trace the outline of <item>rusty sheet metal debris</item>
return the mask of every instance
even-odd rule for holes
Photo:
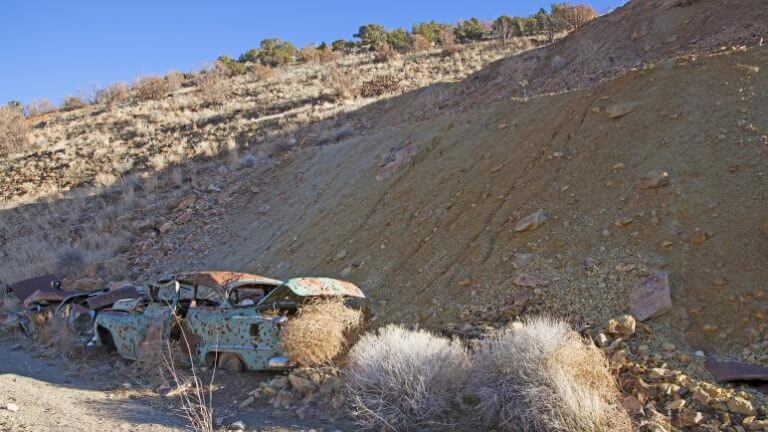
[[[134,286],[123,286],[123,287],[112,290],[105,293],[88,298],[85,303],[90,309],[100,309],[111,305],[119,300],[128,299],[135,299],[140,297],[140,294]]]
[[[216,287],[223,288],[231,284],[241,281],[248,281],[255,284],[278,285],[282,284],[282,281],[258,275],[244,273],[223,271],[204,271],[200,272],[191,272],[179,274],[176,278],[179,282],[209,287]]]
[[[9,291],[15,295],[22,302],[25,300],[36,291],[41,290],[45,290],[60,289],[61,281],[60,277],[53,274],[49,274],[41,276],[17,282],[9,286]]]
[[[294,294],[304,297],[311,296],[344,296],[360,298],[365,298],[363,292],[355,285],[349,282],[328,278],[293,278],[284,283]]]
[[[705,363],[706,369],[714,376],[716,380],[723,382],[742,381],[759,381],[768,382],[768,367],[738,362],[730,362],[718,361],[710,358]]]
[[[25,299],[23,303],[25,307],[29,308],[33,303],[45,302],[49,303],[54,302],[60,302],[71,296],[81,294],[81,293],[73,291],[66,291],[47,289],[39,289],[34,292]]]

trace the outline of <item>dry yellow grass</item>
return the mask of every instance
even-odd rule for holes
[[[287,356],[302,365],[311,367],[327,365],[343,353],[348,346],[347,334],[362,323],[362,313],[345,305],[342,299],[324,299],[314,301],[302,307],[296,316],[286,323],[281,333],[282,345]]]

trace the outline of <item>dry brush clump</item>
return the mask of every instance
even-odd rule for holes
[[[95,102],[101,105],[111,105],[125,101],[130,97],[130,86],[125,83],[115,83],[95,91]]]
[[[228,90],[226,81],[228,73],[224,68],[218,66],[214,66],[203,70],[198,75],[196,81],[200,96],[203,102],[207,105],[217,105],[224,102],[228,94]]]
[[[482,342],[474,356],[473,370],[466,389],[466,399],[473,402],[470,411],[475,414],[479,426],[499,428],[504,431],[561,432],[604,432],[631,431],[631,421],[619,403],[619,391],[602,352],[584,340],[563,322],[537,318],[526,322],[521,326],[505,329],[498,336]]]
[[[378,334],[368,334],[362,337],[349,353],[348,366],[345,376],[348,398],[352,413],[363,428],[394,431],[407,430],[446,430],[456,425],[455,415],[458,404],[457,397],[469,373],[470,356],[461,342],[436,336],[426,331],[411,331],[398,326],[391,325],[379,330]]]
[[[336,98],[340,100],[352,99],[358,96],[360,90],[359,88],[358,81],[353,72],[349,70],[345,70],[338,66],[332,65],[328,70],[324,80],[328,88],[330,88]]]
[[[133,90],[137,98],[141,100],[157,100],[162,98],[171,93],[179,88],[181,84],[178,74],[173,73],[166,76],[147,76],[139,77],[133,86]]]
[[[283,349],[288,357],[304,366],[314,367],[328,365],[345,352],[348,345],[348,337],[362,324],[363,316],[362,312],[345,305],[344,299],[333,298],[316,300],[300,308],[296,316],[291,319],[286,323],[281,331],[281,338]]]
[[[386,75],[378,76],[366,82],[361,86],[360,93],[362,97],[377,97],[386,94],[390,94],[398,92],[401,88],[399,79],[390,73]]]
[[[26,148],[29,143],[29,132],[26,119],[20,110],[12,107],[0,107],[0,154],[20,151]]]

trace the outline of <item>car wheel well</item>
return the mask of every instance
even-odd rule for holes
[[[98,338],[101,344],[107,347],[112,350],[117,349],[113,338],[111,332],[107,329],[101,326],[97,326],[96,330]]]

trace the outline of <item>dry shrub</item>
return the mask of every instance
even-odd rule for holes
[[[397,57],[397,51],[393,48],[386,42],[379,45],[376,49],[374,56],[374,61],[380,63],[385,63],[389,62],[393,60]]]
[[[169,94],[178,88],[180,84],[176,78],[172,78],[160,76],[142,76],[144,77],[139,77],[133,86],[133,90],[137,98],[141,100],[157,100],[162,98]]]
[[[450,29],[444,29],[440,34],[440,42],[443,49],[443,55],[453,55],[459,52],[460,48],[457,44],[455,40],[455,36],[454,32]]]
[[[273,68],[259,63],[252,66],[252,71],[256,78],[260,81],[268,79],[274,76],[275,73]]]
[[[215,66],[201,71],[197,77],[196,83],[199,90],[202,101],[207,105],[217,105],[223,103],[226,98],[228,93],[226,83],[227,73],[223,68]]]
[[[9,292],[7,292],[0,282],[0,313],[11,312],[17,311],[21,304],[20,300]]]
[[[111,105],[122,102],[128,99],[130,95],[130,87],[125,83],[115,83],[96,91],[95,98],[96,103],[103,105]]]
[[[483,426],[505,431],[560,432],[603,432],[632,431],[628,415],[620,406],[618,388],[601,351],[583,339],[563,322],[539,318],[525,322],[521,327],[504,329],[497,337],[484,341],[475,353],[472,373],[465,391],[467,400],[476,401],[471,409]]]
[[[350,352],[348,368],[346,373],[347,393],[351,406],[352,413],[363,428],[386,430],[448,430],[457,424],[454,420],[458,403],[456,397],[464,384],[469,372],[470,359],[466,348],[458,341],[439,337],[423,330],[411,331],[398,326],[391,325],[379,330],[378,334],[365,334]]]
[[[20,110],[12,107],[0,107],[0,154],[22,151],[29,144],[28,129],[26,119]]]
[[[61,108],[64,111],[70,111],[82,108],[88,105],[86,101],[79,97],[71,96],[67,96],[62,103]]]
[[[39,342],[47,347],[54,349],[57,352],[69,357],[73,352],[76,337],[69,327],[66,318],[61,316],[55,315],[50,311],[46,311],[41,313],[36,313],[30,314],[30,320],[35,330],[36,337]]]
[[[319,61],[322,63],[329,63],[340,59],[342,55],[338,52],[328,48],[319,50]]]
[[[340,100],[343,100],[355,98],[359,93],[357,81],[354,75],[351,71],[345,70],[333,64],[329,69],[325,79],[327,85],[333,92],[336,98]]]
[[[308,46],[298,51],[298,57],[300,61],[309,62],[315,62],[319,61],[320,57],[320,50],[313,46]]]
[[[345,352],[348,345],[347,335],[362,324],[362,313],[345,305],[343,299],[334,298],[313,301],[301,307],[296,315],[285,324],[281,332],[281,338],[283,349],[288,357],[304,366],[313,367],[328,365]]]
[[[377,97],[386,94],[395,93],[400,90],[400,81],[392,74],[385,75],[376,77],[369,81],[363,83],[360,93],[362,97]]]
[[[432,44],[427,38],[420,34],[416,34],[411,36],[411,50],[414,52],[423,52],[431,49]]]
[[[27,113],[29,117],[33,117],[55,111],[56,109],[55,105],[46,99],[40,99],[42,100],[33,101],[28,104],[26,108]]]

